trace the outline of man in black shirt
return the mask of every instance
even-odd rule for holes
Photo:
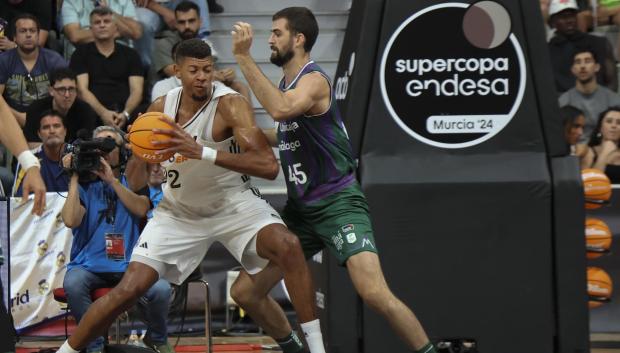
[[[556,30],[548,45],[550,53],[556,86],[558,93],[562,93],[574,87],[575,83],[575,78],[571,71],[576,48],[590,48],[600,60],[601,68],[597,74],[597,82],[615,92],[618,86],[616,65],[612,47],[607,39],[582,32],[577,27],[577,14],[579,9],[575,0],[567,1],[552,1],[549,11],[549,24]]]
[[[50,75],[50,86],[49,90],[50,96],[36,101],[29,106],[26,115],[26,122],[23,130],[25,136],[31,147],[36,147],[41,141],[38,135],[39,120],[42,113],[50,110],[59,112],[62,116],[66,125],[67,131],[67,141],[73,141],[77,136],[77,132],[82,129],[86,130],[89,136],[98,124],[98,118],[95,112],[88,104],[77,97],[77,83],[75,73],[69,69],[64,68],[53,71]]]
[[[125,126],[130,116],[141,102],[142,98],[144,80],[140,58],[136,51],[115,41],[116,26],[112,11],[105,7],[97,7],[90,14],[91,29],[95,41],[77,48],[70,59],[70,67],[76,72],[79,96],[93,108],[105,125],[114,126],[121,128]]]

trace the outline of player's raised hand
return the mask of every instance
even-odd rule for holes
[[[38,167],[30,167],[26,172],[23,183],[23,195],[22,202],[26,202],[28,199],[30,193],[34,193],[34,203],[32,213],[39,216],[43,213],[46,207],[46,188],[41,176],[40,171]]]
[[[253,33],[252,28],[250,24],[245,22],[238,22],[233,26],[233,30],[231,31],[233,44],[232,47],[232,51],[234,55],[249,55],[252,43],[253,37]]]
[[[192,159],[202,159],[203,146],[197,143],[195,139],[177,123],[172,123],[167,117],[163,116],[158,118],[171,126],[171,129],[152,129],[153,133],[158,134],[162,134],[170,136],[170,138],[162,141],[157,140],[151,142],[153,146],[168,146],[167,148],[155,151],[155,153],[159,155],[171,152],[179,153],[185,157]]]

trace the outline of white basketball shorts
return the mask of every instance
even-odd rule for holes
[[[175,284],[181,284],[201,262],[213,242],[220,242],[244,268],[249,274],[255,274],[261,271],[269,261],[259,256],[256,249],[256,239],[258,231],[270,224],[284,224],[277,212],[264,200],[253,193],[252,189],[248,189],[233,196],[230,206],[212,216],[198,220],[189,221],[174,217],[164,211],[156,209],[153,217],[147,224],[133,250],[131,261],[141,262],[154,268],[160,276]]]

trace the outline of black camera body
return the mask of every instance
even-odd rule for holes
[[[117,145],[114,139],[110,137],[104,138],[82,139],[75,140],[72,144],[66,144],[64,150],[64,154],[71,153],[74,155],[73,156],[69,171],[77,173],[81,176],[90,174],[90,172],[100,169],[101,164],[100,161],[102,154],[111,152]]]

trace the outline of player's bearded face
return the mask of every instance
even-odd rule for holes
[[[294,55],[293,46],[293,38],[292,35],[288,43],[280,48],[276,47],[276,45],[273,45],[270,47],[272,51],[270,58],[271,63],[277,66],[282,67],[292,59]]]

